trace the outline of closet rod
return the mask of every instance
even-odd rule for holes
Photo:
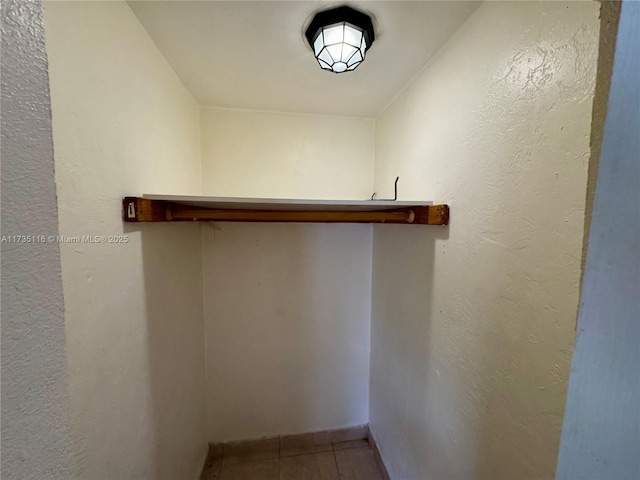
[[[243,222],[304,222],[327,223],[386,223],[416,225],[447,225],[449,221],[449,207],[445,205],[434,205],[405,207],[394,209],[384,209],[369,211],[358,211],[340,210],[285,210],[275,209],[271,210],[263,209],[259,210],[235,208],[205,208],[169,202],[136,197],[127,197],[123,200],[124,214],[124,220],[128,222],[164,222],[187,221],[220,221]]]

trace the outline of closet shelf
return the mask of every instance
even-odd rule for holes
[[[389,223],[419,225],[449,225],[449,205],[434,205],[430,202],[389,201],[381,200],[356,201],[350,200],[308,200],[241,198],[194,196],[156,195],[146,194],[141,197],[125,197],[123,202],[125,222],[217,221],[250,222],[306,222],[329,223]]]

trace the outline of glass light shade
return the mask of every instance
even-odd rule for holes
[[[348,70],[354,70],[364,60],[367,47],[365,37],[364,39],[363,30],[351,25],[346,22],[342,22],[321,28],[313,44],[314,53],[319,64],[323,69],[332,71],[335,73],[341,73]]]
[[[364,13],[347,6],[342,6],[316,13],[306,30],[305,35],[321,68],[336,73],[340,73],[354,70],[364,61],[366,53],[375,39],[375,34],[371,17]]]

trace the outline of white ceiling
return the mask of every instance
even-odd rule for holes
[[[130,6],[159,49],[199,104],[207,106],[365,117],[374,117],[403,89],[439,48],[464,22],[481,2],[441,1],[368,1],[347,3],[375,16],[377,38],[368,52],[365,62],[352,72],[337,74],[321,70],[303,36],[303,26],[315,11],[339,4],[323,1],[129,1]]]

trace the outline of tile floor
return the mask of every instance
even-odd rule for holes
[[[225,457],[208,459],[201,480],[383,480],[382,474],[379,470],[373,452],[367,440],[357,440],[288,447],[274,438],[274,444],[269,448],[262,448],[258,451],[225,451]]]

